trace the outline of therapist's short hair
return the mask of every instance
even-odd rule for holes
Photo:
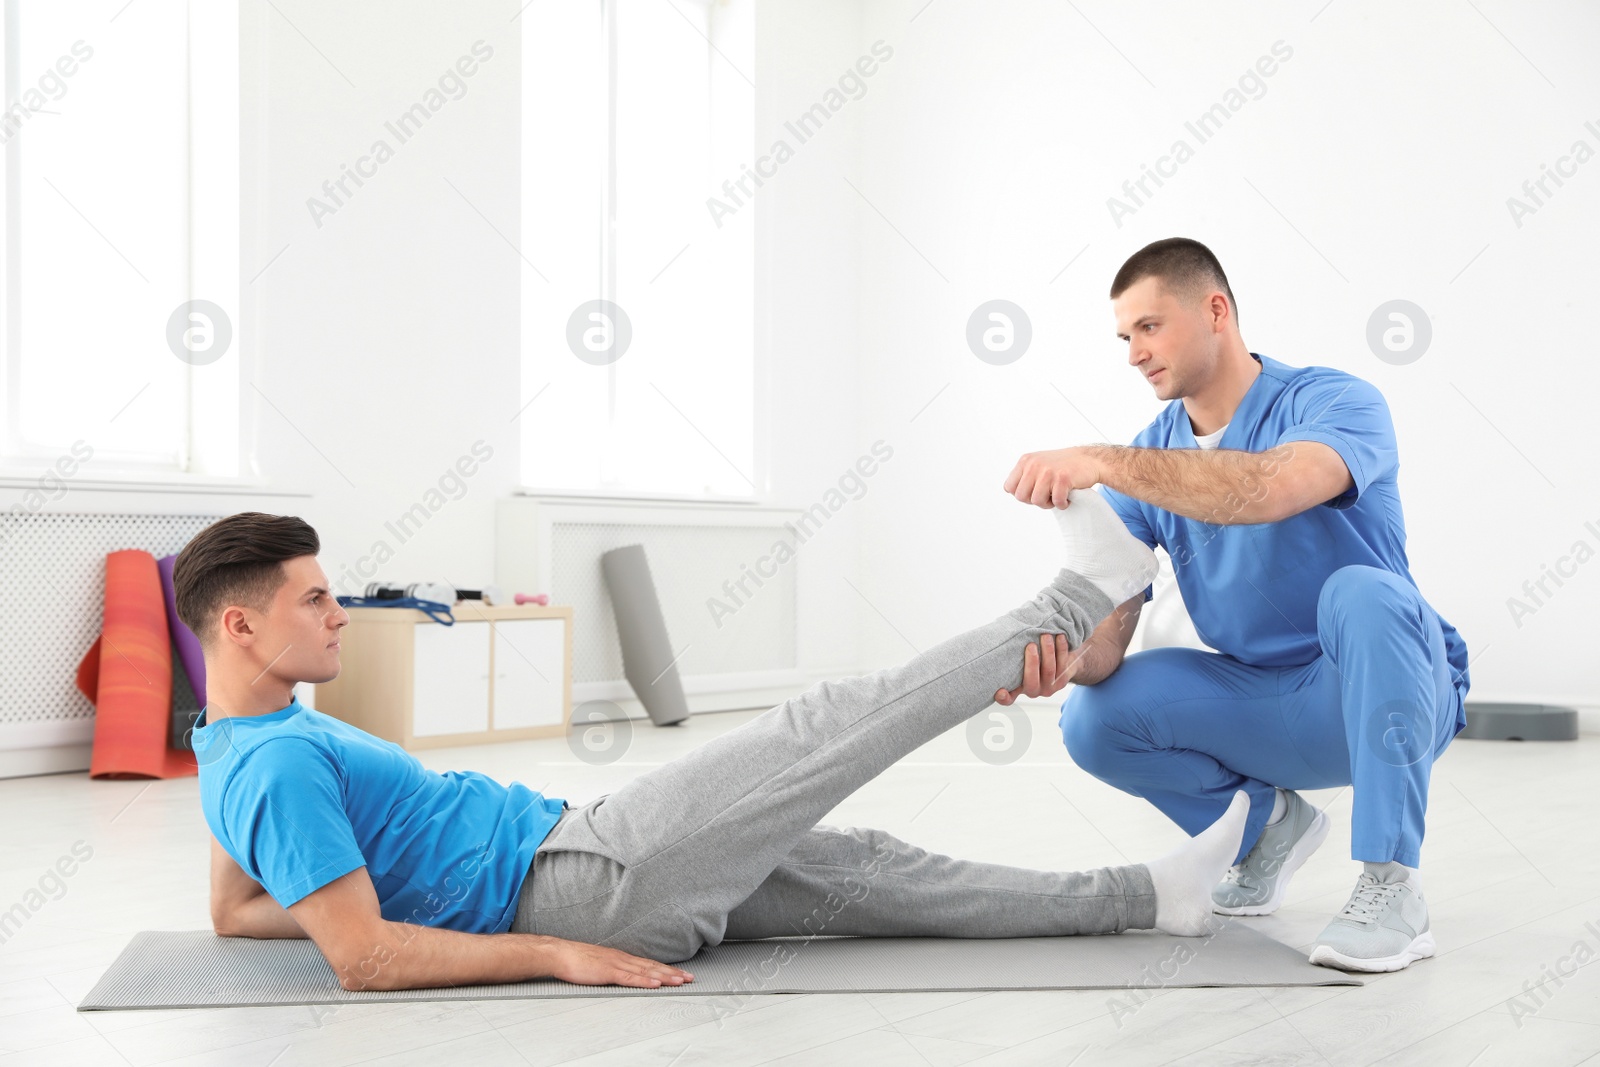
[[[1176,237],[1159,240],[1145,246],[1128,259],[1117,272],[1110,290],[1110,298],[1114,300],[1129,288],[1148,277],[1158,277],[1166,289],[1184,300],[1198,299],[1202,294],[1213,289],[1220,289],[1227,297],[1237,323],[1238,308],[1226,276],[1216,256],[1203,243],[1187,238]]]
[[[251,511],[238,513],[209,525],[188,542],[175,558],[173,573],[176,608],[180,620],[194,632],[204,646],[209,646],[219,612],[234,603],[264,612],[286,578],[281,563],[300,556],[319,554],[321,541],[313,527],[297,516],[283,516]]]

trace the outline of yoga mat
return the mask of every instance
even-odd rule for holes
[[[204,707],[195,697],[183,663],[174,644],[171,661],[172,671],[172,700],[169,722],[168,746],[174,749],[193,751],[192,732]]]
[[[1364,984],[1351,974],[1309,964],[1304,954],[1249,928],[1245,922],[1229,920],[1208,937],[1179,938],[1147,931],[1108,936],[983,940],[950,939],[792,938],[724,943],[704,950],[684,966],[697,976],[692,984],[654,989],[583,986],[552,980],[429,989],[354,992],[343,989],[312,941],[219,937],[208,931],[140,932],[78,1006],[77,1011],[371,1002],[556,998],[698,996],[720,997],[734,1011],[750,995],[820,992],[973,991],[1088,988],[1115,990],[1129,1008],[1158,988],[1217,986],[1311,986]]]
[[[169,555],[158,561],[169,632],[192,692],[201,709],[206,705],[206,678],[203,654],[197,637],[180,619],[176,611],[173,571],[176,555]]]
[[[90,778],[173,777],[198,773],[193,753],[174,751],[168,745],[172,691],[172,651],[158,567],[152,554],[138,550],[125,550],[107,554],[103,632],[79,666],[76,685],[96,706]]]
[[[168,744],[171,748],[192,751],[192,729],[205,705],[205,669],[203,655],[196,637],[177,615],[173,574],[176,555],[169,555],[157,561],[161,580],[172,652],[173,696],[169,724]]]
[[[602,571],[612,603],[623,656],[625,676],[655,726],[670,725],[687,719],[689,714],[676,662],[680,654],[673,651],[643,546],[636,544],[608,551],[601,556]]]

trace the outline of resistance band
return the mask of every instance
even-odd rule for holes
[[[437,601],[410,597],[386,598],[347,596],[337,596],[336,599],[341,607],[411,608],[422,611],[430,616],[434,621],[447,626],[453,625],[454,621],[451,606]]]

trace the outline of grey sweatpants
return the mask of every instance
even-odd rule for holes
[[[846,797],[914,749],[990,706],[996,689],[1020,686],[1024,649],[1045,633],[1065,633],[1070,647],[1078,647],[1114,608],[1105,594],[1065,569],[1037,597],[993,622],[941,643],[904,665],[857,678],[823,682],[685,755],[580,808],[566,810],[537,851],[520,893],[512,930],[604,945],[663,962],[681,962],[721,940],[800,935],[931,936],[987,938],[1103,933],[1154,926],[1156,897],[1143,864],[1064,874],[961,860],[924,851],[877,830],[819,827],[818,821]]]

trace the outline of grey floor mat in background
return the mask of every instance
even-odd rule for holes
[[[344,990],[312,941],[221,938],[208,931],[138,933],[78,1007],[78,1011],[405,1001],[641,996],[719,996],[735,1006],[745,996],[777,993],[1019,990],[1028,989],[1361,985],[1360,978],[1309,963],[1303,954],[1235,921],[1226,921],[1214,935],[1189,939],[1145,931],[1109,936],[1011,939],[826,938],[731,942],[706,949],[684,966],[697,976],[693,984],[655,989],[580,986],[554,980],[432,989],[357,992]]]

